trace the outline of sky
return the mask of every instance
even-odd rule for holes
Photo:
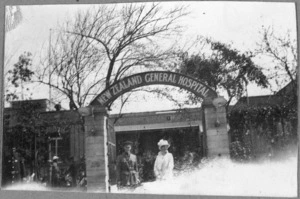
[[[296,17],[294,3],[248,2],[194,2],[180,2],[188,5],[191,12],[181,23],[185,25],[185,32],[183,40],[187,40],[196,35],[200,35],[212,38],[215,40],[230,44],[234,47],[242,51],[252,50],[256,48],[256,43],[260,41],[260,36],[259,32],[262,27],[266,27],[273,26],[275,31],[284,34],[287,30],[291,30],[292,36],[296,36]],[[17,57],[25,51],[32,52],[34,60],[38,63],[41,51],[48,48],[50,29],[56,31],[58,23],[63,23],[67,18],[72,18],[79,9],[86,9],[91,5],[52,5],[44,6],[21,6],[23,19],[19,26],[5,35],[5,55],[10,64],[4,69],[7,71],[12,64],[16,62]],[[127,105],[124,111],[129,112],[143,111],[171,109],[175,107],[167,101],[162,101],[156,97],[147,100],[143,97],[137,96],[133,103]],[[271,94],[269,90],[260,90],[256,86],[250,85],[248,88],[248,95],[250,96]],[[47,89],[39,87],[34,88],[33,98],[48,98],[49,95]],[[167,7],[176,3],[165,2],[161,4]]]

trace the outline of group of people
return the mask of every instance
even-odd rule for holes
[[[66,170],[62,170],[59,166],[58,162],[60,157],[56,156],[55,155],[52,159],[51,170],[51,186],[54,187],[79,187],[86,188],[86,183],[85,168],[82,168],[83,164],[81,166],[76,164],[73,157],[70,158],[68,167]]]
[[[133,144],[131,141],[124,141],[123,146],[124,152],[117,157],[116,165],[117,169],[116,168],[117,174],[117,184],[118,188],[135,188],[140,185],[141,181],[140,179],[139,172],[137,157],[131,151]],[[173,178],[174,159],[172,154],[167,149],[171,146],[167,140],[161,139],[158,143],[159,152],[156,158],[152,169],[154,173],[156,180],[165,180]],[[149,167],[148,169],[147,171],[149,171]]]
[[[173,170],[178,170],[178,160],[175,165],[173,154],[168,151],[170,144],[167,140],[162,139],[157,143],[159,151],[157,155],[150,151],[146,151],[142,158],[138,158],[133,152],[132,154],[133,142],[129,141],[125,141],[122,146],[123,152],[116,158],[116,179],[118,188],[135,188],[142,184],[140,182],[147,182],[157,180],[165,180],[172,179],[176,172],[173,175]],[[60,165],[58,156],[54,156],[50,162],[50,175],[46,176],[46,178],[39,181],[44,182],[52,187],[79,187],[86,188],[87,183],[86,176],[85,163],[84,159],[76,163],[72,157],[63,164],[69,168],[61,168]],[[22,159],[14,147],[11,160],[12,170],[12,183],[16,182],[21,180],[23,175]],[[183,161],[187,163],[191,162],[189,153],[185,153]]]

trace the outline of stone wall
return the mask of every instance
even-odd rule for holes
[[[206,134],[207,156],[211,157],[219,155],[229,155],[229,139],[227,126],[226,113],[225,107],[222,107],[216,108],[212,106],[208,106],[204,108],[205,117],[205,121]]]
[[[107,116],[106,109],[102,108],[96,108],[93,112],[93,114],[85,117],[85,151],[86,169],[87,185],[88,191],[99,191],[108,192],[108,171],[107,148]]]

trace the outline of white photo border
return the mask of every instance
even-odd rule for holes
[[[144,194],[125,194],[103,193],[93,193],[71,192],[49,191],[17,191],[3,190],[0,186],[0,198],[3,199],[9,198],[14,199],[20,198],[37,199],[41,198],[46,199],[78,199],[86,198],[97,199],[102,198],[111,199],[115,198],[122,199],[139,199],[137,198],[152,199],[160,198],[167,199],[205,199],[234,198],[276,198],[274,197],[260,197],[238,196],[205,196],[201,195],[197,196],[195,195],[191,196],[187,195],[166,195]],[[1,107],[0,112],[0,173],[0,183],[1,185],[2,171],[2,161],[3,129],[3,125],[4,97],[4,61],[5,27],[5,6],[10,5],[39,5],[62,4],[96,4],[121,3],[144,2],[154,2],[158,0],[0,0],[0,67],[0,96],[1,94],[0,103]],[[298,57],[300,57],[299,42],[300,35],[299,31],[300,23],[300,0],[256,0],[252,1],[244,0],[240,0],[240,2],[288,2],[295,3],[296,12],[297,34],[297,43]],[[298,197],[295,198],[300,198],[299,178],[299,163],[297,167]],[[298,163],[299,161],[299,144],[298,145]],[[298,79],[298,96],[299,94],[299,78]],[[299,128],[299,114],[298,112],[298,130]],[[166,1],[172,2],[171,0],[159,0],[168,2]],[[298,59],[298,71],[299,67],[300,59]],[[300,104],[298,100],[298,111],[300,107]],[[299,143],[299,130],[298,132],[298,143]],[[214,0],[205,0],[209,2]],[[230,0],[234,2],[238,0]],[[220,1],[227,1],[225,0],[217,0]],[[197,0],[200,2],[203,0]],[[288,197],[282,197],[286,199]]]

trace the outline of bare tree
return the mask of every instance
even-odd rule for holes
[[[42,65],[44,66],[39,70],[38,82],[49,86],[62,95],[67,97],[70,103],[70,108],[73,109],[86,105],[91,99],[95,95],[121,78],[134,72],[142,71],[144,67],[149,70],[158,68],[163,69],[168,69],[174,62],[173,44],[169,42],[166,46],[159,42],[179,34],[180,28],[176,23],[179,18],[186,15],[183,7],[178,8],[174,8],[166,12],[157,4],[128,4],[111,6],[102,5],[84,12],[77,12],[75,20],[66,22],[60,30],[56,42],[51,44],[50,54]]]
[[[269,70],[268,78],[276,82],[277,86],[281,87],[286,85],[287,83],[291,82],[296,85],[297,61],[297,56],[296,37],[292,36],[290,31],[287,31],[284,35],[280,35],[276,33],[272,27],[263,28],[261,32],[262,37],[260,43],[258,43],[257,55],[261,57],[266,56],[270,59],[273,65]]]
[[[42,67],[38,69],[37,78],[37,82],[47,85],[55,91],[56,91],[56,98],[59,98],[59,94],[65,97],[69,100],[69,105],[70,109],[76,109],[81,106],[85,105],[86,101],[91,99],[93,93],[98,93],[101,87],[99,85],[103,84],[104,80],[100,74],[102,69],[103,61],[104,61],[99,50],[95,47],[93,43],[81,36],[68,34],[61,31],[49,49],[49,54],[45,60],[41,65]]]
[[[128,4],[120,6],[119,5],[112,7],[102,5],[94,10],[90,10],[85,13],[79,13],[73,28],[67,32],[90,39],[98,44],[98,48],[103,50],[108,61],[106,67],[105,87],[107,87],[119,79],[133,70],[133,66],[137,70],[137,66],[144,67],[163,66],[168,57],[173,54],[169,49],[165,50],[159,50],[158,39],[169,37],[178,33],[180,27],[175,24],[178,19],[186,15],[183,7],[175,8],[165,12],[162,9],[158,4]]]

